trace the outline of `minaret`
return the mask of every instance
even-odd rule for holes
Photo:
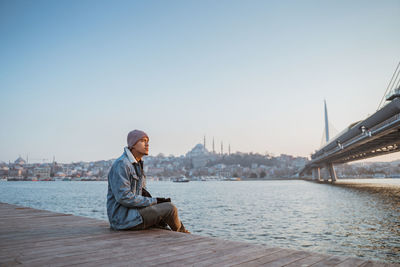
[[[206,149],[206,136],[204,134],[204,149]]]
[[[229,143],[228,150],[228,155],[232,154],[231,153],[231,147]]]
[[[213,136],[212,147],[213,152],[215,155],[215,147],[214,138]]]
[[[325,116],[325,130],[326,142],[330,141],[329,140],[329,130],[328,115],[327,109],[326,100],[324,100],[324,104]]]
[[[223,155],[223,142],[221,140],[221,155]]]

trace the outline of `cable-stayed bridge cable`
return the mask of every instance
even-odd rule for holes
[[[399,83],[400,79],[398,80],[400,72],[400,68],[398,72],[397,71],[396,77],[394,81],[390,90],[391,91],[397,88],[397,84]],[[395,87],[395,85],[397,79],[397,83]]]
[[[393,90],[398,89],[400,86],[400,76],[399,78],[396,85],[395,84],[394,88],[391,89]],[[399,72],[400,74],[400,71]]]
[[[396,75],[396,77],[397,79],[400,65],[400,60],[395,70],[385,92],[378,106],[377,110],[379,110],[388,91],[391,90],[393,80]]]

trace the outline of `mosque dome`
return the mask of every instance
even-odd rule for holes
[[[187,156],[191,157],[202,156],[208,154],[208,152],[206,148],[201,144],[197,144],[192,150],[187,153]]]
[[[26,164],[26,162],[22,157],[18,157],[14,162],[16,164],[22,165]]]

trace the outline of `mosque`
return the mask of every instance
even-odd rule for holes
[[[14,164],[21,165],[21,166],[26,164],[26,162],[20,155],[14,162]]]
[[[212,146],[212,152],[208,151],[206,147],[206,139],[204,135],[204,140],[203,144],[197,144],[193,149],[186,153],[186,157],[190,159],[192,164],[193,168],[198,168],[205,167],[207,164],[209,160],[210,160],[217,155],[215,152],[215,144],[214,139],[213,137]],[[223,150],[223,144],[221,141],[221,150],[220,155],[224,155]],[[229,153],[227,154],[230,154],[230,144],[229,147]]]

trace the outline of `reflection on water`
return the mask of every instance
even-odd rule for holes
[[[334,185],[345,188],[350,188],[357,191],[361,193],[364,192],[368,194],[368,195],[375,194],[383,200],[388,200],[391,202],[396,202],[400,205],[400,179],[352,179],[354,180],[348,179],[344,179],[337,181]]]
[[[187,228],[196,234],[250,242],[272,246],[299,249],[338,255],[355,256],[363,258],[391,262],[400,262],[400,179],[382,179],[376,180],[343,180],[334,185],[300,181],[262,181],[174,183],[170,182],[148,182],[148,188],[154,196],[171,197],[178,208],[181,217]],[[107,182],[1,182],[0,187],[0,201],[5,202],[106,220],[105,198],[107,190]]]

